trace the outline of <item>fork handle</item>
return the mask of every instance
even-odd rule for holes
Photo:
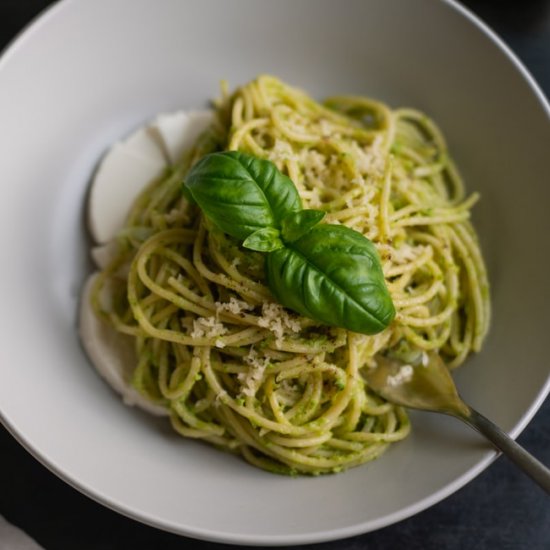
[[[468,406],[469,411],[469,415],[463,414],[456,414],[456,416],[485,436],[495,447],[503,453],[545,490],[547,494],[550,494],[550,470],[543,464],[512,439],[512,438],[496,425],[480,413]]]

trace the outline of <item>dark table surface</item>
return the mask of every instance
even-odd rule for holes
[[[381,530],[349,539],[316,545],[320,550],[387,549],[428,550],[432,549],[519,550],[550,550],[550,499],[502,456],[489,468],[468,485],[442,502],[411,518]],[[0,512],[7,520],[20,527],[47,549],[114,549],[123,548],[144,549],[158,548],[169,549],[192,547],[202,550],[228,547],[220,544],[196,541],[163,532],[128,519],[94,502],[57,478],[29,454],[0,425]],[[497,32],[526,65],[546,94],[550,97],[550,0],[466,0],[465,4]],[[47,0],[0,0],[0,48],[4,47],[22,27],[52,2]],[[519,438],[520,443],[546,464],[550,464],[550,399],[549,398]]]

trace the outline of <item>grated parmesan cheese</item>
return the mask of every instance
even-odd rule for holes
[[[262,315],[258,320],[258,324],[260,327],[269,329],[276,336],[276,345],[279,346],[285,334],[294,333],[298,333],[301,329],[300,323],[294,318],[279,304],[272,302],[262,304]]]
[[[201,337],[214,338],[227,333],[227,328],[213,316],[209,317],[199,317],[193,320],[193,328],[190,334],[191,338],[203,338]]]
[[[226,311],[231,313],[237,315],[243,312],[253,310],[254,306],[242,300],[239,300],[232,296],[228,302],[215,302],[216,310],[216,314],[219,315],[219,313]]]
[[[256,393],[263,378],[264,372],[270,361],[267,357],[261,357],[254,347],[251,347],[250,351],[243,359],[250,367],[247,373],[241,373],[237,375],[237,379],[241,382],[241,394],[247,396],[253,397]]]
[[[409,382],[412,378],[414,371],[412,365],[402,365],[399,370],[394,376],[390,376],[386,379],[389,386],[397,386],[404,383]]]
[[[394,263],[401,264],[410,262],[416,260],[418,256],[420,256],[425,249],[424,245],[413,246],[407,243],[403,243],[399,248],[394,248],[392,251],[392,260]]]
[[[319,129],[321,133],[324,138],[331,138],[329,137],[337,138],[341,135],[339,132],[335,132],[332,124],[328,120],[324,119],[319,119]]]
[[[320,197],[319,190],[318,188],[314,188],[307,192],[309,196],[309,205],[307,205],[311,208],[319,208],[322,206],[322,202]]]
[[[273,147],[268,153],[268,159],[278,165],[278,167],[288,160],[296,160],[296,156],[292,149],[292,147],[289,142],[278,139],[276,139]]]

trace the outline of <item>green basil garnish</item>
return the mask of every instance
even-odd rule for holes
[[[321,221],[325,217],[326,213],[319,210],[313,210],[306,209],[288,214],[282,221],[282,236],[286,242],[293,242],[309,231]]]
[[[378,254],[373,244],[361,234],[345,226],[322,224],[315,227],[297,240],[269,254],[266,261],[267,278],[270,290],[281,304],[308,317],[326,324],[345,328],[358,333],[374,334],[385,329],[394,318],[395,310],[389,293],[386,287]]]
[[[266,253],[266,272],[268,285],[273,295],[282,305],[318,322],[366,334],[375,334],[385,329],[395,317],[395,309],[385,282],[379,257],[373,243],[361,234],[343,225],[320,224],[325,214],[317,210],[303,210],[297,190],[292,181],[280,172],[273,163],[240,152],[225,152],[206,155],[190,170],[183,188],[198,204],[208,218],[224,232],[243,241],[242,247]]]
[[[235,151],[207,154],[190,170],[184,185],[207,217],[223,231],[232,236],[243,240],[256,231],[268,227],[280,229],[282,220],[286,215],[302,210],[302,205],[298,192],[292,181],[278,170],[273,163]]]
[[[243,241],[242,246],[249,249],[262,252],[270,252],[284,247],[284,243],[280,240],[280,232],[276,229],[272,227],[267,227],[258,230],[251,234]]]

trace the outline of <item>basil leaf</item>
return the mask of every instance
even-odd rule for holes
[[[278,170],[272,162],[239,152],[231,151],[213,153],[205,156],[191,169],[185,181],[185,185],[206,216],[223,231],[232,236],[243,240],[259,229],[270,227],[279,229],[283,218],[292,212],[301,210],[302,206],[298,192],[292,181]]]
[[[322,224],[315,227],[296,241],[287,243],[286,247],[269,253],[266,260],[266,274],[270,290],[281,304],[305,316],[326,324],[345,328],[352,331],[367,334],[374,334],[385,329],[395,316],[395,309],[385,283],[380,261],[374,245],[361,234],[345,226]]]
[[[258,230],[248,236],[242,244],[243,247],[253,250],[263,252],[270,252],[284,247],[284,245],[280,238],[280,232],[274,228],[267,227]]]
[[[268,253],[266,259],[267,282],[274,296],[283,305],[319,322],[366,334],[374,334],[386,328],[395,316],[395,309],[385,283],[380,261],[374,245],[362,235],[345,226],[325,224],[318,225],[324,216],[324,212],[313,210],[302,210],[300,197],[292,181],[280,172],[273,163],[238,152],[211,153],[202,158],[189,172],[183,191],[191,195],[203,211],[208,221],[225,233],[243,241],[243,247]]]
[[[325,217],[326,213],[324,211],[307,209],[289,214],[282,220],[282,237],[287,242],[293,242],[305,234],[315,226]]]
[[[188,188],[184,185],[182,187],[182,193],[189,203],[194,204],[196,204],[196,202]]]

